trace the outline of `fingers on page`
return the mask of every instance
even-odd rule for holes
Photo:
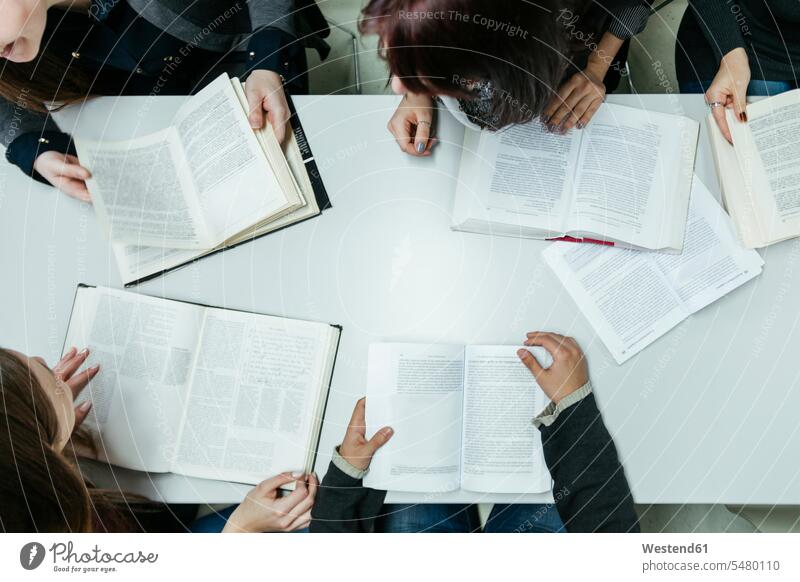
[[[261,129],[264,125],[264,111],[263,104],[264,98],[262,94],[254,91],[249,93],[246,90],[246,94],[250,111],[249,112],[248,118],[251,128],[256,129]]]
[[[427,149],[431,131],[431,127],[432,119],[425,117],[421,117],[417,123],[414,141],[414,145],[415,153],[419,155],[423,154]]]
[[[288,109],[280,105],[269,107],[268,116],[278,142],[283,144],[287,131],[287,125],[289,121],[289,114]]]
[[[270,492],[274,493],[279,487],[295,480],[291,473],[282,473],[263,481],[256,487],[260,493],[266,493]]]
[[[88,356],[89,352],[88,348],[78,353],[75,354],[67,360],[63,360],[57,367],[59,373],[63,379],[68,380],[79,368],[84,362]]]
[[[371,455],[375,452],[390,440],[393,435],[393,429],[390,427],[383,427],[368,441],[367,445]]]
[[[726,116],[726,107],[712,107],[712,114],[717,124],[723,135],[728,142],[732,144],[732,136],[728,124]]]
[[[92,402],[88,401],[75,408],[75,428],[79,427],[86,419],[92,407]]]
[[[543,372],[543,369],[536,358],[526,349],[522,348],[517,351],[517,354],[522,362],[534,375],[536,377]]]

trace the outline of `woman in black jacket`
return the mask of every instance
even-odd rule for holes
[[[393,91],[405,96],[389,124],[389,129],[403,151],[416,156],[430,156],[434,101],[435,97],[458,119],[471,128],[498,130],[511,124],[525,123],[538,116],[552,131],[563,132],[586,125],[603,102],[606,93],[615,89],[624,71],[628,40],[644,28],[651,11],[647,0],[493,0],[489,3],[470,0],[373,0],[364,8],[361,31],[379,35],[379,47],[388,64]]]
[[[527,349],[517,351],[522,363],[527,366],[551,402],[533,421],[541,433],[545,460],[554,482],[554,497],[559,518],[546,506],[510,505],[495,507],[487,522],[486,531],[517,532],[559,531],[565,529],[569,532],[637,532],[639,528],[630,490],[612,440],[602,420],[593,395],[584,356],[574,339],[550,333],[532,332],[526,337],[525,346],[544,346],[553,356],[553,364],[545,370]],[[474,506],[432,504],[409,506],[383,505],[386,492],[365,488],[362,480],[376,451],[393,436],[392,428],[386,426],[370,439],[366,439],[364,418],[365,398],[358,402],[342,443],[337,450],[318,491],[316,504],[312,510],[311,532],[430,531],[477,531],[480,527]],[[404,512],[413,512],[413,519],[405,519]],[[411,521],[416,529],[408,528]]]
[[[246,88],[252,127],[262,127],[267,118],[280,140],[285,134],[289,113],[283,85],[301,93],[306,87],[304,50],[295,37],[295,1],[289,0],[186,2],[179,0],[6,0],[0,7],[0,54],[3,58],[0,74],[0,141],[6,148],[6,158],[36,180],[49,184],[76,198],[89,201],[85,180],[90,174],[79,163],[70,136],[61,132],[47,114],[48,104],[69,104],[93,95],[141,94],[146,95],[191,94],[223,71],[247,79]]]

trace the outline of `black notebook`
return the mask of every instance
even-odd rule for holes
[[[101,370],[78,398],[77,404],[90,399],[94,404],[84,425],[96,436],[100,460],[129,469],[254,484],[283,471],[313,471],[341,330],[338,326],[199,305],[108,288],[79,285],[75,298],[64,349],[90,347],[86,367],[100,364]]]

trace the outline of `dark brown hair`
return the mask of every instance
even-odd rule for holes
[[[4,59],[0,68],[0,97],[12,103],[16,103],[26,109],[42,112],[49,111],[45,104],[54,104],[58,107],[83,100],[92,93],[102,93],[102,88],[93,85],[94,81],[93,77],[79,67],[74,60],[69,60],[50,48],[47,36],[41,40],[40,52],[32,61],[19,63]],[[49,8],[48,19],[53,11],[62,12],[61,8]],[[53,18],[59,19],[57,13]]]
[[[0,532],[63,532],[165,530],[180,530],[172,523],[163,527],[171,516],[164,516],[164,506],[150,502],[141,496],[96,488],[86,482],[77,467],[76,449],[97,452],[88,432],[77,430],[63,452],[55,449],[59,432],[58,419],[51,400],[27,364],[12,352],[0,347],[0,501]]]
[[[20,63],[5,61],[0,69],[0,97],[12,103],[18,103],[27,109],[42,112],[48,111],[45,103],[54,103],[58,107],[82,100],[89,96],[92,87],[91,78],[85,73],[65,60],[52,55],[45,49],[32,62]]]
[[[364,8],[359,26],[362,33],[379,34],[381,53],[388,64],[391,74],[397,76],[410,92],[451,96],[468,99],[477,97],[462,80],[491,82],[493,93],[491,115],[498,129],[507,125],[526,122],[542,111],[561,83],[568,66],[571,50],[568,36],[556,21],[556,14],[576,3],[568,1],[539,0],[532,2],[521,0],[493,0],[479,3],[472,0],[373,0]]]

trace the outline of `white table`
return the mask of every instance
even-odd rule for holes
[[[552,330],[575,336],[587,352],[598,401],[621,456],[637,503],[800,504],[800,385],[798,318],[800,314],[800,242],[790,241],[764,250],[765,274],[690,319],[623,366],[617,366],[568,295],[539,258],[545,242],[457,233],[448,230],[462,131],[448,115],[440,119],[440,142],[432,159],[417,160],[401,153],[384,127],[397,102],[393,96],[308,96],[295,99],[334,206],[320,217],[139,286],[143,293],[240,309],[338,323],[344,328],[316,471],[324,474],[332,447],[339,442],[356,399],[364,393],[367,346],[376,340],[469,343],[518,343],[527,330]],[[60,350],[77,282],[121,286],[108,244],[100,237],[92,210],[28,180],[5,163],[0,168],[1,263],[0,344],[55,360]],[[240,500],[247,486],[102,469],[91,472],[97,481],[173,501],[231,502]],[[702,119],[706,112],[701,96],[612,96],[609,101]],[[459,494],[390,494],[390,502],[545,501],[552,497]],[[169,118],[173,105],[155,108],[142,118],[120,101],[117,119],[146,131],[158,116]],[[704,128],[697,163],[697,173],[716,194],[717,185]],[[88,114],[82,121],[82,131],[117,138],[131,133]]]

